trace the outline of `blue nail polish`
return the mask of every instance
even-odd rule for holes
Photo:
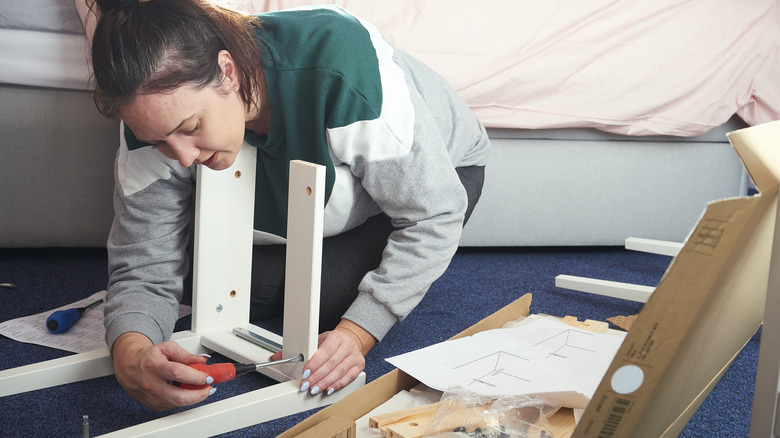
[[[328,397],[329,396],[333,394],[335,390],[334,388],[330,388],[327,392]]]
[[[305,381],[301,387],[301,392],[305,392],[309,387],[309,383],[307,380],[306,383]]]
[[[311,373],[310,369],[306,369],[303,373],[302,379],[307,379],[310,375]]]
[[[209,385],[213,383],[214,381],[214,379],[210,376],[208,376],[206,380],[206,384],[210,384]]]
[[[210,393],[209,391],[209,396],[213,395],[215,392],[217,388],[211,388]]]
[[[317,395],[315,394],[319,393],[320,389],[318,386],[314,386],[311,390],[311,395]]]

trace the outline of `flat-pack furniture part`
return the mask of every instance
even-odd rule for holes
[[[199,166],[196,191],[195,256],[193,279],[193,322],[191,331],[174,333],[172,339],[193,353],[217,352],[238,362],[259,363],[268,360],[269,351],[232,333],[235,328],[248,330],[283,347],[285,358],[302,354],[307,361],[316,350],[318,321],[325,169],[321,166],[297,161],[290,162],[290,175],[285,306],[283,337],[249,323],[256,148],[244,145],[232,167],[218,172]],[[211,436],[332,403],[363,385],[366,381],[364,372],[349,385],[328,397],[301,392],[298,386],[304,363],[293,363],[260,371],[280,383],[220,401],[209,403],[105,435],[121,437]],[[112,358],[107,348],[0,372],[0,397],[113,374]]]

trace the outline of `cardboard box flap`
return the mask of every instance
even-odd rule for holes
[[[738,154],[747,168],[758,190],[763,193],[776,192],[780,183],[780,121],[777,121],[731,132],[727,134],[728,139],[735,148]]]
[[[725,200],[711,203],[651,297],[645,305],[608,370],[575,432],[575,437],[620,436],[642,437],[677,436],[736,355],[753,335],[762,322],[769,272],[777,207],[777,177],[780,173],[779,147],[780,123],[734,132],[730,137],[752,175],[762,183],[760,189],[769,191],[758,196]],[[747,132],[756,128],[759,134]]]

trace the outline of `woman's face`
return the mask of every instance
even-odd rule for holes
[[[215,170],[224,170],[232,165],[243,143],[245,126],[248,118],[247,109],[239,93],[232,62],[228,55],[229,64],[220,64],[223,68],[224,80],[218,85],[211,85],[200,88],[184,85],[171,92],[139,95],[130,103],[119,108],[119,115],[126,125],[131,129],[138,139],[152,144],[167,157],[176,160],[184,167],[201,164]]]
[[[182,86],[171,93],[142,95],[137,96],[131,103],[120,108],[119,115],[127,126],[131,129],[138,139],[152,144],[168,158],[175,159],[184,167],[201,164],[215,170],[222,170],[231,166],[243,143],[246,114],[246,108],[238,93],[231,92],[226,95],[221,93],[213,85],[198,89],[188,86]]]

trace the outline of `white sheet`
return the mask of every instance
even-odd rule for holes
[[[11,29],[0,29],[0,83],[81,90],[88,90],[89,74],[86,39],[84,35]]]
[[[581,409],[586,408],[625,337],[625,333],[615,334],[596,333],[575,328],[550,319],[538,318],[513,327],[484,331],[469,337],[446,341],[386,359],[392,364],[431,388],[443,391],[458,387],[484,395],[512,395],[557,393],[562,406]]]

